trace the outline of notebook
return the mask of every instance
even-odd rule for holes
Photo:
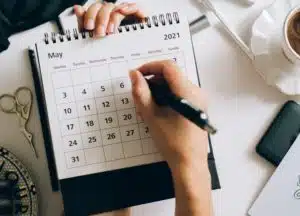
[[[199,81],[188,23],[186,18],[177,12],[149,16],[145,22],[119,27],[118,33],[101,39],[92,39],[92,33],[79,33],[77,29],[68,30],[64,36],[53,33],[47,34],[42,42],[35,45],[35,50],[39,67],[39,75],[34,75],[36,90],[42,92],[39,98],[39,103],[50,170],[54,186],[57,177],[64,201],[66,215],[84,215],[112,210],[134,205],[170,198],[174,196],[172,180],[168,167],[152,140],[148,126],[143,121],[137,114],[131,93],[131,85],[128,74],[130,70],[154,60],[171,60],[175,62],[194,84],[199,84]],[[213,187],[215,189],[220,187],[214,160],[213,152],[210,144],[208,155]]]
[[[298,216],[300,212],[300,171],[299,167],[300,159],[300,136],[298,136],[296,140],[293,144],[291,148],[286,155],[275,172],[267,183],[258,197],[250,209],[248,213],[251,216],[281,216],[285,215],[290,216]]]

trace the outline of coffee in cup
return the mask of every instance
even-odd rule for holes
[[[290,61],[294,63],[300,63],[300,6],[290,12],[287,17],[286,20],[284,27],[284,45],[283,47],[285,54]]]

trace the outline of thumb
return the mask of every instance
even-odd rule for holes
[[[153,104],[153,101],[150,89],[145,79],[142,74],[138,71],[131,71],[130,73],[130,77],[132,84],[132,93],[134,101],[135,101],[137,112],[141,114],[143,118],[147,118],[147,116],[150,112],[152,108]]]

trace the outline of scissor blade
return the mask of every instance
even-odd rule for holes
[[[29,132],[25,129],[27,128],[22,127],[24,128],[21,128],[21,132],[23,133],[29,144],[32,149],[32,150],[34,153],[37,159],[38,157],[38,156],[35,146],[33,142],[33,135]]]

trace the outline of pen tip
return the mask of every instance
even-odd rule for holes
[[[204,129],[206,129],[204,130],[208,132],[208,133],[213,135],[217,133],[217,131],[214,127],[210,125],[206,125]]]

